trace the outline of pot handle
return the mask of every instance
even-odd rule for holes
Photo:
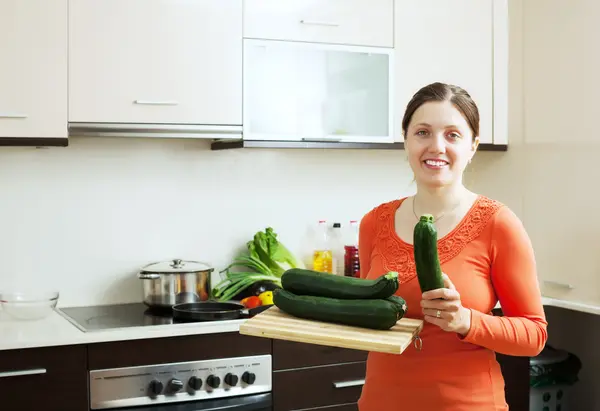
[[[139,273],[138,274],[138,278],[144,280],[151,280],[160,278],[160,275],[155,273],[145,273],[141,272]]]
[[[244,314],[251,318],[252,317],[270,308],[271,308],[272,305],[267,305],[263,306],[260,306],[249,309],[245,308],[247,309],[242,310]]]

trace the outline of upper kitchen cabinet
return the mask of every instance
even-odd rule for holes
[[[69,118],[71,135],[117,135],[215,138],[240,137],[242,121],[242,0],[72,0],[69,7]]]
[[[311,43],[246,40],[244,51],[244,140],[280,141],[385,143],[393,140],[392,85],[393,49],[370,49]]]
[[[322,0],[318,1],[302,0],[244,0],[244,102],[243,107],[244,141],[255,141],[381,143],[393,142],[394,63],[393,36],[393,0]]]
[[[0,138],[27,139],[37,141],[58,138],[66,145],[67,129],[67,0],[0,0]]]
[[[394,35],[394,0],[254,0],[244,0],[244,38],[310,42],[364,46],[387,47],[393,47]]]
[[[508,63],[508,11],[507,0],[396,0],[395,6],[396,96],[396,141],[402,141],[401,120],[407,104],[415,92],[423,86],[436,81],[451,83],[460,86],[469,92],[477,104],[480,112],[480,143],[499,145],[507,145]]]

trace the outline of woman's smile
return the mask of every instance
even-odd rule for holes
[[[423,161],[424,166],[429,169],[434,170],[442,170],[448,168],[449,164],[449,162],[443,159],[427,159]]]

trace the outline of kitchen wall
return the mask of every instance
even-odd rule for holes
[[[583,275],[587,280],[572,291],[591,301],[600,294],[600,281],[596,235],[600,226],[600,214],[596,211],[599,198],[593,185],[600,177],[600,170],[592,163],[600,144],[597,131],[597,120],[600,116],[600,106],[597,101],[600,90],[600,54],[598,50],[600,3],[590,0],[528,0],[510,2],[511,34],[510,51],[510,131],[508,152],[498,155],[494,153],[479,153],[471,171],[475,175],[472,188],[509,204],[522,219],[532,239],[541,277],[566,281]],[[548,306],[546,312],[549,323],[549,344],[573,352],[583,361],[581,380],[572,390],[568,409],[592,411],[600,411],[599,370],[600,362],[596,348],[600,340],[600,316]]]
[[[140,285],[134,274],[144,263],[173,258],[200,259],[222,268],[256,231],[272,225],[286,245],[304,256],[308,248],[308,229],[322,218],[344,222],[361,217],[371,206],[412,192],[411,175],[403,151],[245,150],[211,152],[207,142],[178,140],[72,138],[69,149],[0,148],[0,225],[3,234],[0,238],[0,288],[13,287],[57,288],[62,292],[60,305],[99,304],[140,300]],[[600,174],[592,159],[599,144],[594,120],[600,117],[595,91],[599,89],[600,57],[594,40],[599,38],[600,3],[589,0],[516,0],[510,2],[511,36],[509,151],[505,153],[478,152],[465,180],[472,189],[507,203],[523,220],[532,238],[542,274],[563,274],[574,263],[577,270],[594,270],[597,266],[593,246],[600,220],[595,190],[588,190],[585,183],[598,181]],[[600,364],[594,348],[600,340],[600,316],[547,307],[551,345],[577,353],[585,364],[573,393],[571,409],[600,411],[600,394],[596,372]],[[600,282],[589,286],[600,290]]]
[[[69,148],[34,149],[30,148],[0,148],[0,224],[3,234],[0,238],[0,288],[18,287],[57,288],[61,293],[60,306],[136,301],[141,299],[141,285],[135,274],[140,267],[154,261],[176,258],[204,260],[221,270],[257,231],[272,225],[284,244],[304,257],[310,246],[310,230],[320,218],[345,223],[352,219],[358,219],[373,206],[411,192],[411,176],[404,151],[288,150],[245,150],[211,151],[207,141],[180,140],[72,138]]]

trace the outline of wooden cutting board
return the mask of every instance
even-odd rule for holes
[[[344,348],[397,354],[401,354],[412,342],[414,338],[423,329],[423,320],[407,318],[400,319],[395,326],[388,330],[374,330],[331,323],[309,320],[292,316],[282,311],[276,305],[249,319],[240,325],[240,333],[245,335]]]

